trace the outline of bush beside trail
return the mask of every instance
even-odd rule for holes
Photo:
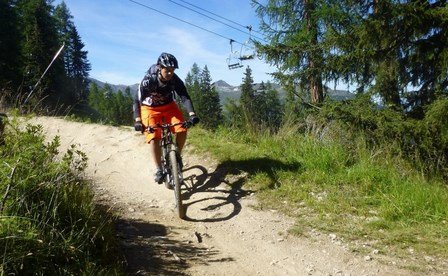
[[[369,148],[374,149],[381,148],[384,153],[393,156],[401,156],[412,164],[414,168],[423,172],[426,176],[448,178],[448,119],[448,98],[442,97],[427,106],[425,116],[420,119],[415,119],[402,112],[376,106],[371,100],[369,95],[360,95],[354,101],[342,102],[329,102],[322,106],[320,112],[310,116],[312,123],[307,122],[307,128],[318,129],[319,135],[342,143],[350,148],[360,136],[366,141]]]
[[[122,271],[122,261],[116,252],[117,246],[115,239],[112,217],[95,206],[89,184],[82,176],[87,164],[87,156],[73,146],[61,155],[58,150],[59,142],[58,136],[46,144],[42,127],[29,124],[23,129],[18,122],[7,122],[3,139],[4,143],[0,146],[0,246],[2,250],[0,270],[0,274],[40,274],[44,275],[79,274],[95,275],[102,274],[116,274]]]

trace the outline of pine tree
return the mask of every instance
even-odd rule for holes
[[[286,0],[269,0],[266,4],[262,5],[258,1],[254,0],[252,2],[255,7],[258,14],[262,20],[261,29],[270,40],[269,44],[264,45],[258,42],[256,43],[257,51],[263,55],[269,62],[277,66],[280,70],[273,75],[281,82],[293,81],[297,83],[301,83],[309,90],[311,102],[318,103],[323,102],[323,75],[325,72],[324,60],[325,50],[322,46],[322,41],[324,38],[321,31],[324,27],[318,12],[325,1],[311,0],[292,1]]]
[[[284,85],[288,80],[306,89],[311,89],[311,100],[315,101],[315,95],[313,91],[313,82],[318,86],[319,78],[325,81],[343,81],[357,86],[357,92],[373,92],[381,98],[385,105],[404,110],[411,110],[415,113],[423,114],[423,107],[436,99],[438,94],[446,94],[448,89],[448,43],[446,1],[425,1],[371,0],[367,1],[347,0],[338,1],[320,0],[282,1],[272,0],[262,5],[258,1],[252,0],[262,21],[261,27],[270,41],[265,46],[257,42],[258,50],[270,62],[281,69],[275,75]]]
[[[90,85],[90,88],[88,96],[88,105],[92,108],[98,111],[99,111],[100,104],[99,104],[101,100],[101,96],[99,90],[99,88],[97,84],[92,82]]]
[[[215,88],[212,85],[212,81],[210,73],[207,66],[205,66],[200,75],[200,89],[202,97],[201,105],[196,108],[199,111],[198,115],[201,119],[201,123],[205,128],[212,129],[216,129],[221,122],[223,117],[222,114],[222,109],[220,103],[219,95]]]
[[[17,89],[20,83],[20,77],[21,73],[20,66],[20,52],[19,43],[20,39],[17,26],[18,22],[16,12],[12,5],[14,1],[10,0],[2,0],[0,3],[0,91],[9,90],[8,97],[9,98],[5,99],[7,103],[12,103],[14,96],[13,91]]]
[[[20,31],[22,38],[21,48],[23,60],[22,69],[24,77],[23,85],[24,89],[24,97],[30,93],[33,88],[34,94],[31,100],[33,106],[41,101],[54,107],[64,99],[61,96],[61,90],[63,92],[65,75],[62,59],[57,59],[41,81],[39,87],[34,89],[34,87],[60,47],[59,42],[55,19],[52,16],[52,10],[51,1],[39,0],[17,0],[17,6],[20,22]]]
[[[243,81],[241,85],[241,93],[239,102],[241,107],[241,115],[243,122],[243,126],[252,128],[250,130],[254,130],[258,127],[254,125],[254,120],[256,120],[257,113],[255,103],[255,92],[253,88],[254,82],[252,76],[252,71],[249,66],[247,66],[244,75]]]
[[[265,113],[264,119],[268,127],[273,130],[277,130],[280,126],[282,122],[283,118],[283,106],[280,100],[279,94],[277,90],[273,89],[271,83],[268,82],[266,86],[265,103],[266,101],[264,115]]]
[[[254,92],[254,96],[252,101],[253,101],[252,105],[255,107],[252,111],[252,118],[254,122],[258,125],[260,129],[268,126],[267,121],[267,113],[268,107],[266,89],[264,82],[262,82],[256,91],[255,89]]]
[[[73,50],[71,53],[71,69],[72,75],[69,75],[73,81],[76,95],[78,100],[83,101],[87,100],[88,88],[89,81],[88,78],[90,69],[91,71],[91,66],[87,58],[87,51],[83,50],[85,46],[80,37],[77,31],[76,27],[73,27],[70,33],[70,39]]]
[[[224,109],[223,116],[225,120],[225,123],[231,127],[232,128],[237,128],[241,129],[244,127],[242,110],[239,101],[235,99],[229,99],[228,97],[224,103]]]
[[[91,67],[87,57],[87,51],[83,50],[85,46],[81,39],[76,27],[72,21],[73,17],[70,12],[64,1],[63,1],[55,8],[55,17],[58,23],[57,25],[61,44],[65,43],[66,47],[63,55],[65,72],[69,79],[69,82],[72,89],[69,93],[73,94],[74,101],[84,101],[87,99],[89,79],[88,78]]]
[[[265,85],[263,81],[259,87],[255,94],[255,99],[254,101],[256,108],[254,108],[254,113],[253,120],[258,124],[260,129],[265,128],[273,131],[277,130],[281,123],[282,119],[283,107],[280,101],[279,94],[272,86],[269,82]]]
[[[63,54],[62,52],[62,57],[64,61],[64,65],[65,71],[67,76],[71,76],[72,74],[70,66],[71,63],[70,58],[71,53],[73,50],[70,41],[70,34],[71,30],[74,26],[73,17],[64,1],[63,1],[58,5],[57,5],[54,12],[54,16],[56,20],[56,24],[59,37],[60,43],[61,44],[65,43],[66,44]]]
[[[296,86],[291,82],[287,82],[284,85],[285,92],[284,109],[283,123],[289,122],[290,121],[294,121],[299,118],[303,117],[303,110],[300,105],[301,99],[298,97],[300,94],[296,92]]]
[[[199,66],[195,63],[194,63],[191,69],[187,74],[187,76],[185,80],[185,84],[188,92],[192,100],[194,106],[196,110],[196,112],[199,112],[199,107],[203,105],[202,102],[202,95],[200,87],[200,76],[201,72]],[[202,114],[198,113],[198,117]]]
[[[100,101],[100,107],[99,111],[104,115],[105,119],[109,122],[113,121],[115,109],[114,100],[114,94],[112,90],[112,88],[107,82],[105,85],[100,91],[102,94],[102,101]]]
[[[253,101],[255,97],[255,92],[253,88],[254,81],[253,80],[252,75],[252,71],[249,66],[247,66],[244,74],[244,78],[242,80],[241,89],[240,102],[243,108],[247,110],[250,114],[252,111],[253,107]]]
[[[116,125],[129,125],[133,123],[133,117],[132,110],[133,98],[129,87],[126,87],[124,92],[120,90],[114,93],[111,86],[107,83],[101,90],[94,82],[90,86],[90,90],[88,94],[88,105],[94,110],[93,115],[97,118],[93,118],[103,122]]]
[[[121,115],[121,120],[122,118],[121,124],[124,125],[133,125],[134,121],[132,109],[134,98],[131,92],[130,87],[126,87],[125,91],[124,92],[124,102],[120,105],[122,106]]]

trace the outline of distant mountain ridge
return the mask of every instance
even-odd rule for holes
[[[241,94],[240,86],[234,86],[230,85],[223,80],[219,80],[213,84],[220,97],[221,103],[222,105],[226,99],[239,99]],[[326,92],[331,99],[339,101],[352,99],[356,95],[346,90],[335,90],[328,88],[330,87],[326,87]],[[284,98],[286,92],[283,87],[275,83],[270,83],[271,87],[277,91],[278,91],[280,98]],[[256,91],[260,89],[261,83],[253,83],[253,87]]]
[[[221,104],[224,104],[227,99],[239,99],[241,94],[240,86],[233,86],[229,84],[223,80],[218,80],[212,84],[218,92],[220,98]],[[96,84],[100,89],[104,88],[107,85],[109,85],[114,93],[118,93],[118,91],[124,92],[128,86],[132,95],[135,95],[137,92],[139,84],[128,85],[118,84],[113,84],[107,83],[97,80],[93,78],[89,78],[91,82]],[[333,90],[327,87],[327,93],[332,99],[337,100],[346,100],[354,98],[355,95],[345,90]],[[272,88],[278,91],[281,98],[283,98],[285,94],[285,90],[279,85],[274,83],[271,83]],[[262,83],[254,83],[253,86],[255,90],[258,90],[261,84]]]
[[[224,87],[232,87],[231,85],[222,80],[218,80],[218,81],[214,83],[215,86]]]
[[[89,79],[91,83],[95,83],[100,89],[102,89],[107,85],[109,85],[114,93],[118,93],[118,91],[120,91],[124,92],[127,87],[129,87],[132,95],[133,95],[137,92],[139,84],[128,85],[118,84],[112,84],[105,82],[103,82],[93,78],[89,78]]]

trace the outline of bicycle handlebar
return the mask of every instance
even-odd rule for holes
[[[185,121],[181,122],[173,124],[163,123],[165,124],[159,124],[147,127],[146,130],[148,133],[152,133],[157,129],[161,129],[170,128],[176,126],[181,125],[185,128],[188,128],[192,126],[192,123],[188,121]]]

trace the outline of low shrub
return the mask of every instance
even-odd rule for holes
[[[59,141],[58,137],[45,144],[42,127],[28,124],[23,130],[16,121],[7,124],[4,140],[4,144],[0,146],[0,201],[0,246],[2,263],[0,267],[0,274],[25,274],[52,275],[71,274],[79,275],[116,274],[122,269],[120,257],[115,251],[117,247],[114,235],[112,216],[96,207],[93,201],[93,195],[86,180],[81,177],[86,166],[87,156],[73,146],[62,154],[58,152]]]
[[[423,119],[419,120],[406,117],[404,113],[386,108],[381,108],[373,103],[368,95],[361,95],[354,100],[346,102],[327,102],[318,113],[311,114],[307,120],[308,128],[319,129],[318,135],[326,134],[328,140],[336,140],[349,146],[359,137],[365,139],[371,149],[381,148],[390,155],[401,156],[413,164],[417,169],[422,171],[428,176],[441,176],[448,179],[448,132],[448,99],[442,98],[429,105]]]

